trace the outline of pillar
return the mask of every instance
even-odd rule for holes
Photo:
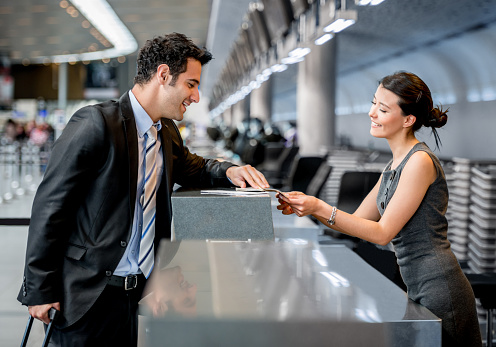
[[[245,97],[244,99],[238,101],[236,104],[232,105],[232,122],[231,127],[235,128],[240,123],[244,120],[249,118],[249,97]]]
[[[298,142],[300,147],[299,154],[308,156],[322,154],[322,150],[331,148],[334,144],[335,136],[335,111],[336,67],[336,43],[336,37],[322,46],[313,46],[310,54],[308,54],[303,62],[299,63],[298,69],[297,86],[297,120]]]
[[[58,67],[58,109],[62,110],[66,111],[65,110],[67,106],[68,76],[68,63],[64,62],[66,63],[61,63]]]
[[[272,79],[268,79],[268,80],[261,84],[259,88],[253,90],[250,95],[250,118],[258,118],[264,123],[269,122],[271,118],[272,112]]]

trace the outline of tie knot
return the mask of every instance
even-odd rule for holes
[[[147,134],[150,139],[157,140],[157,130],[155,125],[152,125],[147,132]]]

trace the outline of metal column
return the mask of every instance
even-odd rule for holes
[[[300,148],[300,154],[305,155],[311,155],[320,154],[323,148],[329,148],[334,144],[335,136],[335,99],[336,77],[336,37],[322,46],[314,46],[311,53],[307,55],[306,59],[299,64],[298,74],[297,95],[297,118],[298,136]]]

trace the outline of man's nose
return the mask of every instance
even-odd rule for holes
[[[192,101],[193,102],[198,103],[200,100],[200,93],[198,88],[195,88],[195,90],[190,98]]]

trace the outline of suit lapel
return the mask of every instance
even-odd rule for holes
[[[134,216],[134,209],[136,198],[138,167],[138,146],[136,125],[128,93],[125,93],[120,99],[121,111],[121,115],[123,118],[123,123],[124,133],[127,146],[129,165],[129,204],[131,216]]]
[[[173,159],[172,154],[172,146],[170,137],[168,135],[168,124],[161,119],[162,127],[160,132],[161,136],[162,146],[162,150],[164,161],[164,169],[163,173],[162,182],[167,183],[167,186],[170,187],[172,178],[171,176]],[[161,186],[162,188],[162,183]]]
[[[162,237],[170,238],[170,224],[172,216],[172,210],[170,197],[172,193],[171,189],[172,187],[172,173],[173,161],[172,144],[170,136],[168,135],[170,130],[168,122],[163,119],[161,120],[162,126],[160,133],[162,148],[164,170],[162,176],[160,186],[157,193],[157,206],[156,227],[156,231],[159,230],[162,232],[156,232],[155,247],[158,247],[159,241]]]

